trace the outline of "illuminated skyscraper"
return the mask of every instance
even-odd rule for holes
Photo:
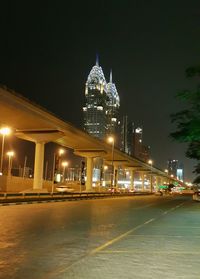
[[[96,60],[96,65],[92,67],[87,79],[85,89],[85,106],[83,107],[84,121],[84,130],[93,136],[101,139],[105,139],[108,135],[116,133],[118,125],[119,98],[119,96],[115,85],[112,81],[112,71],[110,75],[110,79],[109,83],[107,83],[102,69],[99,65],[98,58]]]
[[[184,180],[184,168],[182,163],[178,163],[180,162],[177,160],[170,160],[172,159],[168,160],[167,165],[169,175],[173,175],[175,177],[180,180]]]
[[[142,135],[144,130],[140,127],[135,128],[134,123],[128,120],[128,116],[123,116],[122,120],[121,131],[121,144],[120,149],[124,152],[128,154],[144,161],[147,162],[150,156],[150,147],[143,144]]]
[[[107,117],[106,113],[107,109],[106,100],[107,96],[106,91],[107,90],[106,86],[106,82],[102,68],[99,65],[98,58],[97,58],[95,67],[94,65],[89,74],[86,82],[85,91],[85,106],[83,107],[84,119],[84,129],[90,134],[95,137],[102,139],[104,138],[107,132]]]
[[[112,70],[110,73],[110,80],[108,84],[107,85],[107,97],[108,95],[107,102],[107,134],[114,135],[116,135],[119,131],[119,112],[120,102],[118,93],[115,85],[112,81]]]
[[[177,176],[178,162],[178,160],[170,160],[172,159],[168,160],[167,165],[168,173],[169,175],[173,175],[175,177]]]
[[[128,116],[126,115],[127,116],[123,116],[122,120],[121,131],[121,144],[120,149],[124,152],[130,155],[133,155],[133,139],[134,127],[134,123],[129,121],[128,120]]]

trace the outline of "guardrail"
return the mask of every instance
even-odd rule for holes
[[[143,195],[152,194],[149,192],[142,192],[124,193],[120,193],[100,192],[74,192],[70,193],[66,192],[60,193],[55,192],[53,193],[0,193],[0,202],[1,204],[12,203],[17,203],[29,202],[38,201],[43,201],[70,200],[74,200],[91,199],[98,198],[115,197],[130,196],[139,195]]]

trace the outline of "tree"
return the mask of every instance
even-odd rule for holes
[[[193,159],[197,160],[198,164],[195,166],[194,173],[198,174],[198,175],[194,182],[200,183],[200,125],[200,85],[198,84],[195,90],[183,90],[177,94],[177,98],[181,99],[181,100],[186,102],[188,108],[177,113],[171,115],[171,119],[172,123],[176,123],[177,129],[175,132],[171,133],[171,137],[180,142],[189,143],[186,152],[186,156]],[[191,67],[186,70],[186,76],[189,78],[200,77],[200,65],[195,67]]]

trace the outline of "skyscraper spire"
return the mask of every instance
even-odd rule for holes
[[[110,71],[110,81],[108,82],[112,83],[112,68]]]
[[[99,57],[97,52],[96,57],[96,66],[99,66]]]

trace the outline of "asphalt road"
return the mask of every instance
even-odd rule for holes
[[[200,203],[192,201],[191,197],[181,195],[173,197],[140,196],[79,201],[5,206],[0,207],[1,216],[0,221],[0,278],[7,279],[47,279],[54,278],[59,279],[71,278],[92,279],[109,278],[119,279],[143,279],[150,278],[155,279],[200,278]]]

